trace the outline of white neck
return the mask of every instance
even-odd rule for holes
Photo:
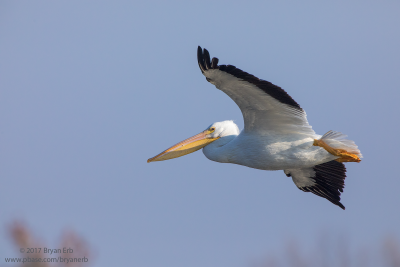
[[[237,134],[233,135],[231,135],[225,136],[220,138],[208,145],[203,148],[203,152],[205,156],[209,159],[213,161],[224,163],[228,163],[231,162],[230,159],[230,146],[226,144],[228,144],[237,137]]]

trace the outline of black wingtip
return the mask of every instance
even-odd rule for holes
[[[345,211],[345,206],[340,202],[341,198],[341,193],[344,187],[346,175],[346,169],[343,163],[340,163],[334,160],[329,162],[328,162],[317,165],[313,167],[314,175],[309,179],[312,179],[313,183],[312,185],[304,186],[299,187],[296,181],[296,173],[291,171],[285,171],[285,175],[294,177],[293,181],[299,189],[305,192],[311,192],[316,195],[324,198],[336,205]]]
[[[202,72],[203,74],[206,69],[205,64],[204,66],[204,61],[202,49],[200,46],[198,46],[197,53],[198,64],[200,69]]]
[[[216,57],[212,58],[211,67],[213,69],[218,69],[218,60],[219,62],[218,58],[214,58]]]
[[[210,54],[209,54],[208,50],[204,48],[203,51],[203,56],[205,64],[205,66],[207,70],[211,68]]]
[[[346,169],[343,163],[340,163],[334,160],[329,162],[314,166],[314,170],[316,174],[315,180],[320,191],[324,192],[323,197],[325,198],[334,204],[345,210],[345,206],[340,202],[340,196],[342,191],[343,193],[344,184],[346,176]]]

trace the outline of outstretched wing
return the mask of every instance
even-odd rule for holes
[[[289,177],[291,177],[296,186],[301,190],[305,192],[311,192],[321,197],[325,198],[334,204],[344,209],[345,208],[340,201],[340,196],[343,191],[344,185],[344,181],[346,177],[346,169],[343,163],[340,163],[334,160],[310,168],[298,169],[292,169],[284,170],[285,174]]]
[[[245,127],[245,131],[249,131],[261,133],[266,132],[274,132],[280,134],[293,133],[309,135],[316,135],[312,128],[308,123],[305,112],[293,98],[288,95],[283,89],[267,81],[262,80],[231,65],[218,65],[218,59],[214,57],[211,61],[209,53],[205,48],[203,51],[199,45],[197,54],[199,67],[208,81],[227,94],[239,107],[243,115]]]

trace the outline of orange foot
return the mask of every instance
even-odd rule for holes
[[[314,139],[314,141],[313,145],[315,146],[319,146],[323,148],[330,153],[335,156],[336,156],[340,157],[335,161],[342,162],[360,162],[361,160],[357,155],[350,153],[345,150],[341,149],[336,149],[332,147],[327,144],[322,140],[320,140]]]

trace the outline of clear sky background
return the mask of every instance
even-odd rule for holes
[[[399,157],[400,39],[400,3],[396,1],[71,1],[0,1],[0,258],[21,255],[11,245],[5,226],[16,219],[23,219],[43,241],[55,247],[63,229],[73,229],[88,241],[97,254],[95,266],[185,267],[216,266],[250,266],[252,262],[279,252],[288,240],[295,240],[302,249],[312,254],[318,239],[325,235],[346,242],[350,247],[374,249],[385,236],[400,237],[400,176],[398,172]],[[196,50],[198,45],[208,49],[212,57],[218,57],[221,64],[231,64],[282,87],[306,110],[309,122],[319,135],[331,130],[345,132],[359,146],[364,156],[363,162],[347,164],[348,176],[342,199],[345,211],[322,198],[300,191],[282,171],[269,172],[209,161],[201,151],[178,159],[148,164],[146,160],[174,144],[203,130],[213,122],[232,119],[243,129],[242,114],[232,100],[205,80],[197,65]]]

